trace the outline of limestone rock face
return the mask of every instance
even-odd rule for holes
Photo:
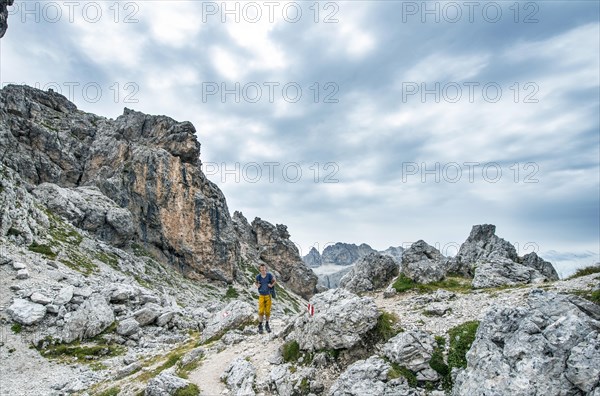
[[[100,192],[97,187],[62,188],[57,185],[49,183],[44,183],[33,189],[33,194],[47,207],[54,213],[65,218],[77,227],[91,232],[100,238],[117,246],[123,246],[133,238],[134,232],[133,218],[129,210],[120,207],[113,201]]]
[[[395,260],[391,257],[376,253],[372,253],[359,260],[350,271],[350,272],[343,277],[340,282],[340,286],[354,293],[369,291],[382,288],[388,285],[394,277],[398,275],[399,270],[399,266]]]
[[[401,272],[418,283],[429,283],[442,280],[445,277],[447,269],[447,260],[435,247],[428,245],[424,240],[420,240],[412,244],[410,248],[403,252],[402,259]]]
[[[475,341],[467,354],[467,368],[457,376],[453,395],[486,396],[514,395],[521,396],[536,394],[577,395],[598,393],[600,382],[600,307],[577,296],[557,294],[536,289],[530,292],[524,305],[513,307],[497,307],[489,311],[479,325]]]
[[[7,7],[12,5],[14,1],[15,0],[0,0],[0,38],[2,38],[5,34],[8,27],[7,18],[8,20],[8,11]]]
[[[25,181],[33,185],[52,183],[64,188],[86,187],[90,191],[99,191],[124,211],[108,210],[98,232],[108,234],[107,225],[114,228],[117,241],[129,236],[127,210],[133,220],[134,238],[153,254],[187,273],[199,272],[209,277],[230,282],[234,280],[240,252],[225,199],[220,190],[201,173],[199,157],[200,147],[193,124],[187,122],[179,122],[164,116],[152,116],[126,109],[115,121],[80,111],[62,95],[50,91],[46,92],[24,86],[9,85],[2,89],[0,97],[0,145],[3,163],[18,172]],[[96,196],[96,201],[106,201]],[[72,216],[78,218],[75,210]]]
[[[530,252],[532,253],[527,254],[520,259],[520,261],[523,265],[534,269],[540,273],[548,280],[558,280],[559,278],[558,274],[553,266],[550,262],[544,260],[540,257],[534,252]]]
[[[356,262],[361,258],[371,253],[377,252],[368,245],[363,243],[359,247],[358,245],[339,242],[337,243],[326,247],[323,251],[321,258],[323,264],[333,264],[345,266],[354,264]]]
[[[254,382],[256,375],[256,369],[252,364],[240,356],[232,361],[225,371],[221,376],[221,380],[225,382],[230,390],[232,390],[234,395],[252,396],[256,394],[253,389]]]
[[[384,355],[391,361],[407,368],[417,374],[417,378],[432,380],[437,380],[438,376],[436,372],[432,370],[429,364],[433,353],[435,342],[433,337],[429,334],[420,330],[413,330],[399,333],[391,339],[384,345],[383,350]]]
[[[311,351],[326,349],[346,349],[351,348],[361,342],[366,333],[374,327],[380,314],[375,303],[371,298],[357,296],[342,288],[329,290],[316,295],[309,301],[315,308],[314,316],[305,315],[298,317],[294,323],[293,328],[287,339],[297,340],[301,349]]]
[[[280,280],[284,282],[291,290],[305,298],[309,298],[316,292],[317,277],[310,269],[305,266],[299,254],[299,250],[289,238],[290,236],[285,225],[274,225],[257,217],[252,223],[252,229],[256,235],[256,244],[259,255],[259,259],[266,263],[268,267],[273,269],[278,272]]]

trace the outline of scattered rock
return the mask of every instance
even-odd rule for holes
[[[160,306],[153,304],[146,304],[145,307],[133,313],[133,315],[140,325],[141,326],[146,326],[152,324],[159,316],[161,312]]]
[[[72,300],[74,293],[74,287],[69,285],[70,286],[63,287],[54,298],[53,304],[58,305],[62,305],[66,304]]]
[[[121,379],[126,377],[140,370],[142,367],[141,363],[137,362],[133,362],[133,363],[121,368],[116,372],[115,379]]]
[[[75,312],[69,312],[64,315],[64,325],[59,337],[63,343],[68,343],[77,340],[81,340],[87,338],[91,338],[99,334],[114,322],[115,319],[113,311],[103,296],[94,293],[89,299],[84,301]]]
[[[29,277],[29,273],[27,269],[21,269],[17,271],[16,279],[22,280],[30,278]]]
[[[119,322],[119,323],[116,330],[119,335],[124,336],[129,336],[136,333],[140,330],[140,325],[136,319],[134,318],[129,318]]]
[[[238,328],[253,321],[255,317],[255,308],[247,302],[236,300],[231,302],[223,309],[215,313],[207,323],[202,335],[202,343],[215,336],[222,335],[228,330]]]
[[[17,261],[13,261],[12,263],[13,269],[18,270],[25,269],[27,268],[25,264],[22,263]]]
[[[39,292],[35,292],[30,296],[30,300],[35,303],[38,303],[43,305],[47,305],[51,303],[53,301],[52,298],[48,297],[45,295]]]
[[[429,366],[435,343],[433,336],[421,330],[409,330],[398,334],[389,340],[383,347],[383,354],[393,362],[405,367],[416,373],[418,378],[420,374],[424,379],[435,380],[439,378],[436,372]]]
[[[24,299],[15,299],[12,304],[7,310],[8,313],[14,321],[24,325],[32,325],[37,323],[41,321],[44,317],[47,311],[45,306],[40,304],[35,303]]]

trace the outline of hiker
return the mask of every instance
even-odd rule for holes
[[[265,328],[269,334],[271,330],[269,323],[272,299],[271,298],[271,291],[276,282],[275,278],[272,274],[268,272],[265,264],[260,264],[259,268],[260,274],[257,275],[255,284],[259,291],[258,310],[259,323],[258,328],[259,333],[263,334],[263,315],[266,319]]]

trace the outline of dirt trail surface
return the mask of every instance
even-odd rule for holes
[[[199,386],[201,396],[219,396],[233,394],[227,388],[220,378],[223,373],[232,361],[237,357],[248,358],[256,369],[256,383],[259,384],[267,381],[272,365],[269,361],[276,353],[283,341],[278,335],[285,325],[284,321],[280,319],[271,319],[271,326],[274,331],[270,334],[256,334],[247,336],[239,343],[228,347],[224,349],[221,347],[209,348],[205,357],[200,366],[189,374],[189,380]],[[260,392],[256,395],[268,395],[264,392]]]

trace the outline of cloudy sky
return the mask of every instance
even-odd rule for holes
[[[231,211],[240,210],[251,220],[257,216],[272,222],[285,224],[304,255],[312,245],[320,249],[333,242],[367,243],[376,249],[409,245],[421,238],[452,256],[474,224],[496,223],[498,235],[514,243],[521,254],[534,250],[556,263],[562,275],[599,260],[600,122],[599,3],[595,1],[489,2],[333,1],[262,2],[140,1],[16,1],[9,14],[9,30],[0,43],[0,83],[21,83],[57,90],[74,101],[80,109],[111,118],[121,115],[124,107],[194,122],[201,145],[204,171],[224,191]]]

